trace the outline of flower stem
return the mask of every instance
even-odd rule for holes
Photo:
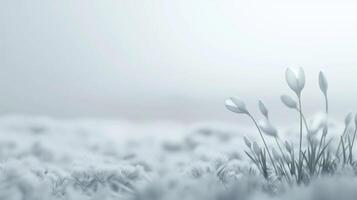
[[[325,105],[326,119],[326,136],[328,132],[328,127],[329,129],[328,124],[328,120],[329,108],[329,104],[327,94],[324,95],[325,99]]]
[[[302,115],[302,119],[304,123],[306,130],[306,131],[309,136],[310,132],[307,121],[303,113]],[[300,115],[300,108],[296,108],[297,112],[299,112]]]
[[[325,144],[325,138],[328,132],[328,114],[329,110],[328,101],[327,94],[324,94],[325,102],[325,109],[326,119],[325,126],[326,130],[326,134],[322,134],[321,137],[319,147],[319,151]]]
[[[302,113],[301,98],[299,94],[298,99],[299,103],[300,119],[300,135],[299,152],[299,158],[298,175],[298,183],[300,183],[302,176],[302,129],[303,117]]]
[[[283,157],[286,162],[287,162],[287,157],[286,159],[285,154],[282,149],[277,138],[278,137],[275,137],[275,141]]]
[[[273,167],[275,171],[275,173],[277,173],[277,169],[275,165],[274,161],[269,150],[263,135],[259,127],[257,122],[256,121],[250,113],[248,113],[248,116],[251,118],[255,125],[258,130],[262,140],[267,151],[270,159],[272,163]]]
[[[327,95],[328,94],[324,95],[325,99],[325,111],[327,115],[329,111],[328,99]]]

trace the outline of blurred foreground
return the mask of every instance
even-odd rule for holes
[[[186,126],[167,122],[148,124],[141,124],[122,121],[108,121],[88,120],[64,121],[41,117],[22,117],[10,116],[0,118],[0,199],[13,200],[43,200],[62,199],[75,200],[132,199],[141,200],[210,199],[214,200],[269,199],[318,199],[344,199],[349,200],[356,199],[357,195],[355,188],[357,181],[354,175],[354,169],[345,168],[335,177],[325,177],[317,179],[309,186],[299,187],[295,186],[291,187],[278,182],[266,182],[248,160],[243,152],[246,148],[243,144],[242,136],[246,135],[254,139],[256,134],[254,130],[234,125],[203,124],[194,126]],[[285,137],[293,137],[287,130]]]

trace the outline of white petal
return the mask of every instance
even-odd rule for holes
[[[294,92],[298,94],[300,90],[299,89],[299,83],[295,73],[289,68],[286,70],[285,77],[286,75],[286,80],[288,84],[288,85]]]
[[[248,113],[248,112],[245,106],[244,102],[241,101],[237,98],[232,97],[225,100],[225,105],[227,109],[233,112],[241,114],[242,113]]]
[[[262,114],[268,119],[268,110],[262,101],[259,101],[258,105],[259,103],[259,109]]]
[[[305,85],[305,74],[303,68],[300,67],[298,72],[298,76],[297,76],[300,93],[302,91]]]
[[[323,129],[323,130],[322,134],[325,138],[328,132],[328,126],[326,125]]]
[[[282,95],[281,97],[281,101],[288,107],[293,109],[297,108],[297,104],[295,100],[293,100],[290,96],[286,95]]]
[[[325,95],[327,94],[328,84],[327,80],[323,72],[320,72],[319,75],[319,86],[321,90]]]

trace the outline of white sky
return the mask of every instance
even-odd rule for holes
[[[357,72],[357,1],[299,1],[215,0],[183,0],[171,1],[147,0],[79,1],[1,0],[0,5],[0,109],[1,113],[17,113],[40,114],[63,117],[117,117],[133,119],[176,119],[190,121],[208,119],[217,120],[236,119],[224,110],[223,101],[226,96],[237,95],[247,100],[251,108],[259,98],[266,101],[269,106],[274,108],[275,116],[282,117],[286,110],[279,102],[279,94],[290,93],[284,81],[284,69],[289,66],[300,66],[305,67],[309,89],[304,92],[307,112],[313,112],[319,109],[321,99],[316,80],[318,71],[323,69],[329,78],[332,109],[337,115],[356,110]]]

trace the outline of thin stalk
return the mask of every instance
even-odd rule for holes
[[[325,105],[326,121],[326,126],[325,124],[326,128],[326,132],[325,136],[322,137],[327,137],[326,136],[328,133],[329,128],[328,125],[328,121],[329,109],[329,105],[328,98],[327,94],[324,94],[325,101]],[[325,138],[323,138],[324,140],[323,146],[324,144],[325,146],[325,140],[326,142]]]
[[[247,151],[246,153],[252,160],[257,167],[259,171],[263,174],[264,174],[262,166],[263,165],[260,158],[259,159],[259,155],[255,155],[257,154],[252,150],[254,149],[250,148],[248,149],[252,152],[251,153],[250,155]]]
[[[302,162],[302,124],[303,122],[302,113],[301,98],[299,94],[298,96],[299,105],[300,117],[300,135],[299,152],[299,159],[298,174],[299,172],[298,177],[298,183],[299,183],[301,178]]]
[[[352,141],[352,147],[353,147],[356,136],[357,130],[357,124],[356,124],[354,133]]]
[[[325,104],[326,121],[325,128],[326,126],[326,133],[325,135],[321,135],[321,137],[319,147],[319,151],[321,150],[322,146],[326,145],[325,144],[325,140],[326,142],[325,138],[328,132],[328,122],[329,106],[327,94],[324,94]]]
[[[275,137],[275,141],[283,157],[286,162],[288,162],[287,158],[286,158],[284,153],[278,141],[277,137]]]
[[[302,113],[302,118],[306,128],[307,134],[311,134],[310,133],[308,126],[307,121],[304,115]]]
[[[336,153],[339,158],[339,153],[341,145],[342,140],[340,138],[339,144],[337,148],[337,149]],[[347,131],[347,128],[349,127],[345,126],[344,130],[341,137],[342,139],[344,137]]]
[[[259,132],[260,135],[266,149],[268,153],[268,155],[271,161],[275,171],[277,174],[277,169],[276,167],[273,159],[267,145],[262,133],[259,127],[257,122],[256,121],[250,113],[248,113],[248,116],[251,118]]]
[[[325,96],[324,94],[325,100],[325,109],[327,115],[329,110],[328,100],[327,93]]]
[[[284,160],[287,164],[288,166],[289,164],[288,159],[286,157],[278,141],[277,137],[275,137],[275,140],[278,147],[281,153]],[[287,172],[285,166],[284,164],[282,165],[284,170],[287,175],[289,174]]]
[[[308,134],[310,133],[307,122],[306,118],[302,113],[302,117],[306,130]],[[295,109],[300,113],[300,109],[298,108]]]
[[[320,152],[321,149],[324,144],[324,135],[321,135],[321,136],[318,148],[318,152]]]

